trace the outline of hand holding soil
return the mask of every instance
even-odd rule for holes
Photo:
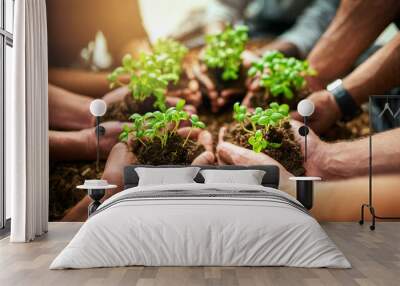
[[[118,137],[122,130],[124,124],[127,123],[119,122],[112,121],[110,122],[105,122],[100,125],[106,129],[105,134],[100,137],[99,148],[100,146],[100,159],[107,159],[108,156],[113,147],[118,143]],[[85,129],[81,131],[83,138],[85,138],[86,145],[86,149],[85,153],[87,154],[87,158],[84,159],[92,160],[96,160],[96,138],[95,127],[93,128]],[[81,148],[85,148],[84,144]]]
[[[123,170],[125,166],[131,165],[137,163],[137,160],[131,152],[129,152],[127,145],[123,143],[117,143],[112,149],[106,163],[105,169],[103,173],[102,179],[106,180],[110,184],[114,184],[118,186],[118,188],[111,190],[107,191],[105,197],[101,200],[103,201],[118,192],[122,191],[123,187]],[[85,221],[87,218],[87,209],[90,203],[91,203],[91,199],[86,195],[83,199],[67,212],[67,214],[63,217],[62,221]]]
[[[216,155],[218,164],[223,165],[263,165],[268,164],[277,165],[280,170],[280,182],[283,184],[288,183],[289,176],[290,177],[298,175],[290,172],[280,163],[267,154],[262,152],[258,153],[251,150],[231,143],[226,141],[228,129],[225,127],[220,128],[218,144],[216,148]],[[319,176],[323,177],[323,172],[321,172],[320,160],[326,143],[322,142],[316,134],[311,129],[307,138],[308,149],[307,147],[308,155],[304,167],[306,172],[305,175],[310,176]],[[302,155],[304,156],[304,138],[299,135],[298,130],[302,124],[294,120],[290,121],[291,128],[295,138],[294,140],[300,145]]]
[[[126,85],[113,90],[106,94],[103,99],[107,104],[108,108],[107,112],[102,119],[104,121],[116,120],[117,121],[128,121],[131,114],[136,113],[145,114],[143,113],[154,111],[154,97],[149,97],[142,102],[138,102],[133,100],[131,92]],[[175,106],[180,98],[176,97],[166,96],[166,103],[167,107]],[[185,105],[184,110],[191,114],[197,113],[196,108],[192,105]]]

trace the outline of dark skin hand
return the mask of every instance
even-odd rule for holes
[[[211,112],[217,112],[229,102],[232,100],[230,99],[237,97],[245,92],[245,88],[228,88],[223,90],[219,92],[216,88],[215,84],[210,78],[207,73],[207,67],[203,64],[198,64],[193,66],[193,72],[200,83],[205,87],[206,91],[206,95],[209,99],[211,106]]]

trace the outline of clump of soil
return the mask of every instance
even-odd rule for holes
[[[49,221],[57,221],[63,218],[69,209],[77,204],[86,194],[85,190],[76,189],[76,186],[83,184],[85,179],[100,179],[105,166],[105,162],[100,162],[99,168],[100,172],[96,172],[96,162],[75,162],[73,163],[52,163],[50,166],[49,193]]]
[[[263,152],[283,165],[289,172],[296,176],[300,176],[305,174],[305,170],[303,166],[303,157],[300,146],[296,141],[289,121],[284,121],[276,127],[271,126],[268,135],[268,141],[276,143],[282,143],[281,147],[277,149],[265,149]],[[239,124],[235,123],[230,125],[225,136],[226,141],[252,150],[252,146],[248,142],[250,135],[241,128]]]
[[[185,139],[180,136],[175,134],[168,138],[166,146],[162,149],[160,140],[157,138],[151,143],[144,145],[138,141],[135,141],[132,146],[132,151],[136,156],[138,160],[141,164],[158,165],[171,164],[182,165],[191,164],[195,158],[205,151],[205,148],[201,145],[194,141],[189,139],[186,143],[184,147],[183,146]]]
[[[129,117],[134,113],[144,114],[147,112],[151,112],[156,110],[154,106],[155,101],[155,97],[151,96],[147,97],[144,101],[140,102],[136,100],[134,100],[131,94],[127,94],[124,99],[124,100],[119,102],[113,103],[108,106],[106,114],[102,118],[102,122],[109,121],[119,121],[123,122],[125,121],[129,121]]]
[[[332,142],[343,140],[352,140],[368,136],[370,132],[369,125],[369,115],[366,110],[357,117],[348,122],[338,122],[330,129],[328,133],[321,137],[322,140]]]
[[[288,104],[290,108],[290,110],[296,110],[298,102],[299,102],[303,99],[304,99],[311,93],[309,89],[305,88],[295,92],[294,95],[293,99],[288,99],[284,96],[283,95],[279,95],[276,97],[272,96],[265,88],[261,88],[263,89],[259,91],[254,94],[254,95],[250,100],[250,106],[256,108],[254,107],[258,107],[267,108],[271,102],[277,102],[280,104]]]

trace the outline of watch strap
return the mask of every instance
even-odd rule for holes
[[[341,111],[342,116],[342,120],[346,122],[349,121],[357,116],[361,113],[361,109],[358,106],[349,92],[345,89],[341,80],[338,80],[327,86],[327,89],[334,97]]]

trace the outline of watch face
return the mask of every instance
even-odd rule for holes
[[[340,79],[338,79],[332,82],[333,83],[328,84],[326,89],[329,91],[331,91],[342,85],[342,80]]]

